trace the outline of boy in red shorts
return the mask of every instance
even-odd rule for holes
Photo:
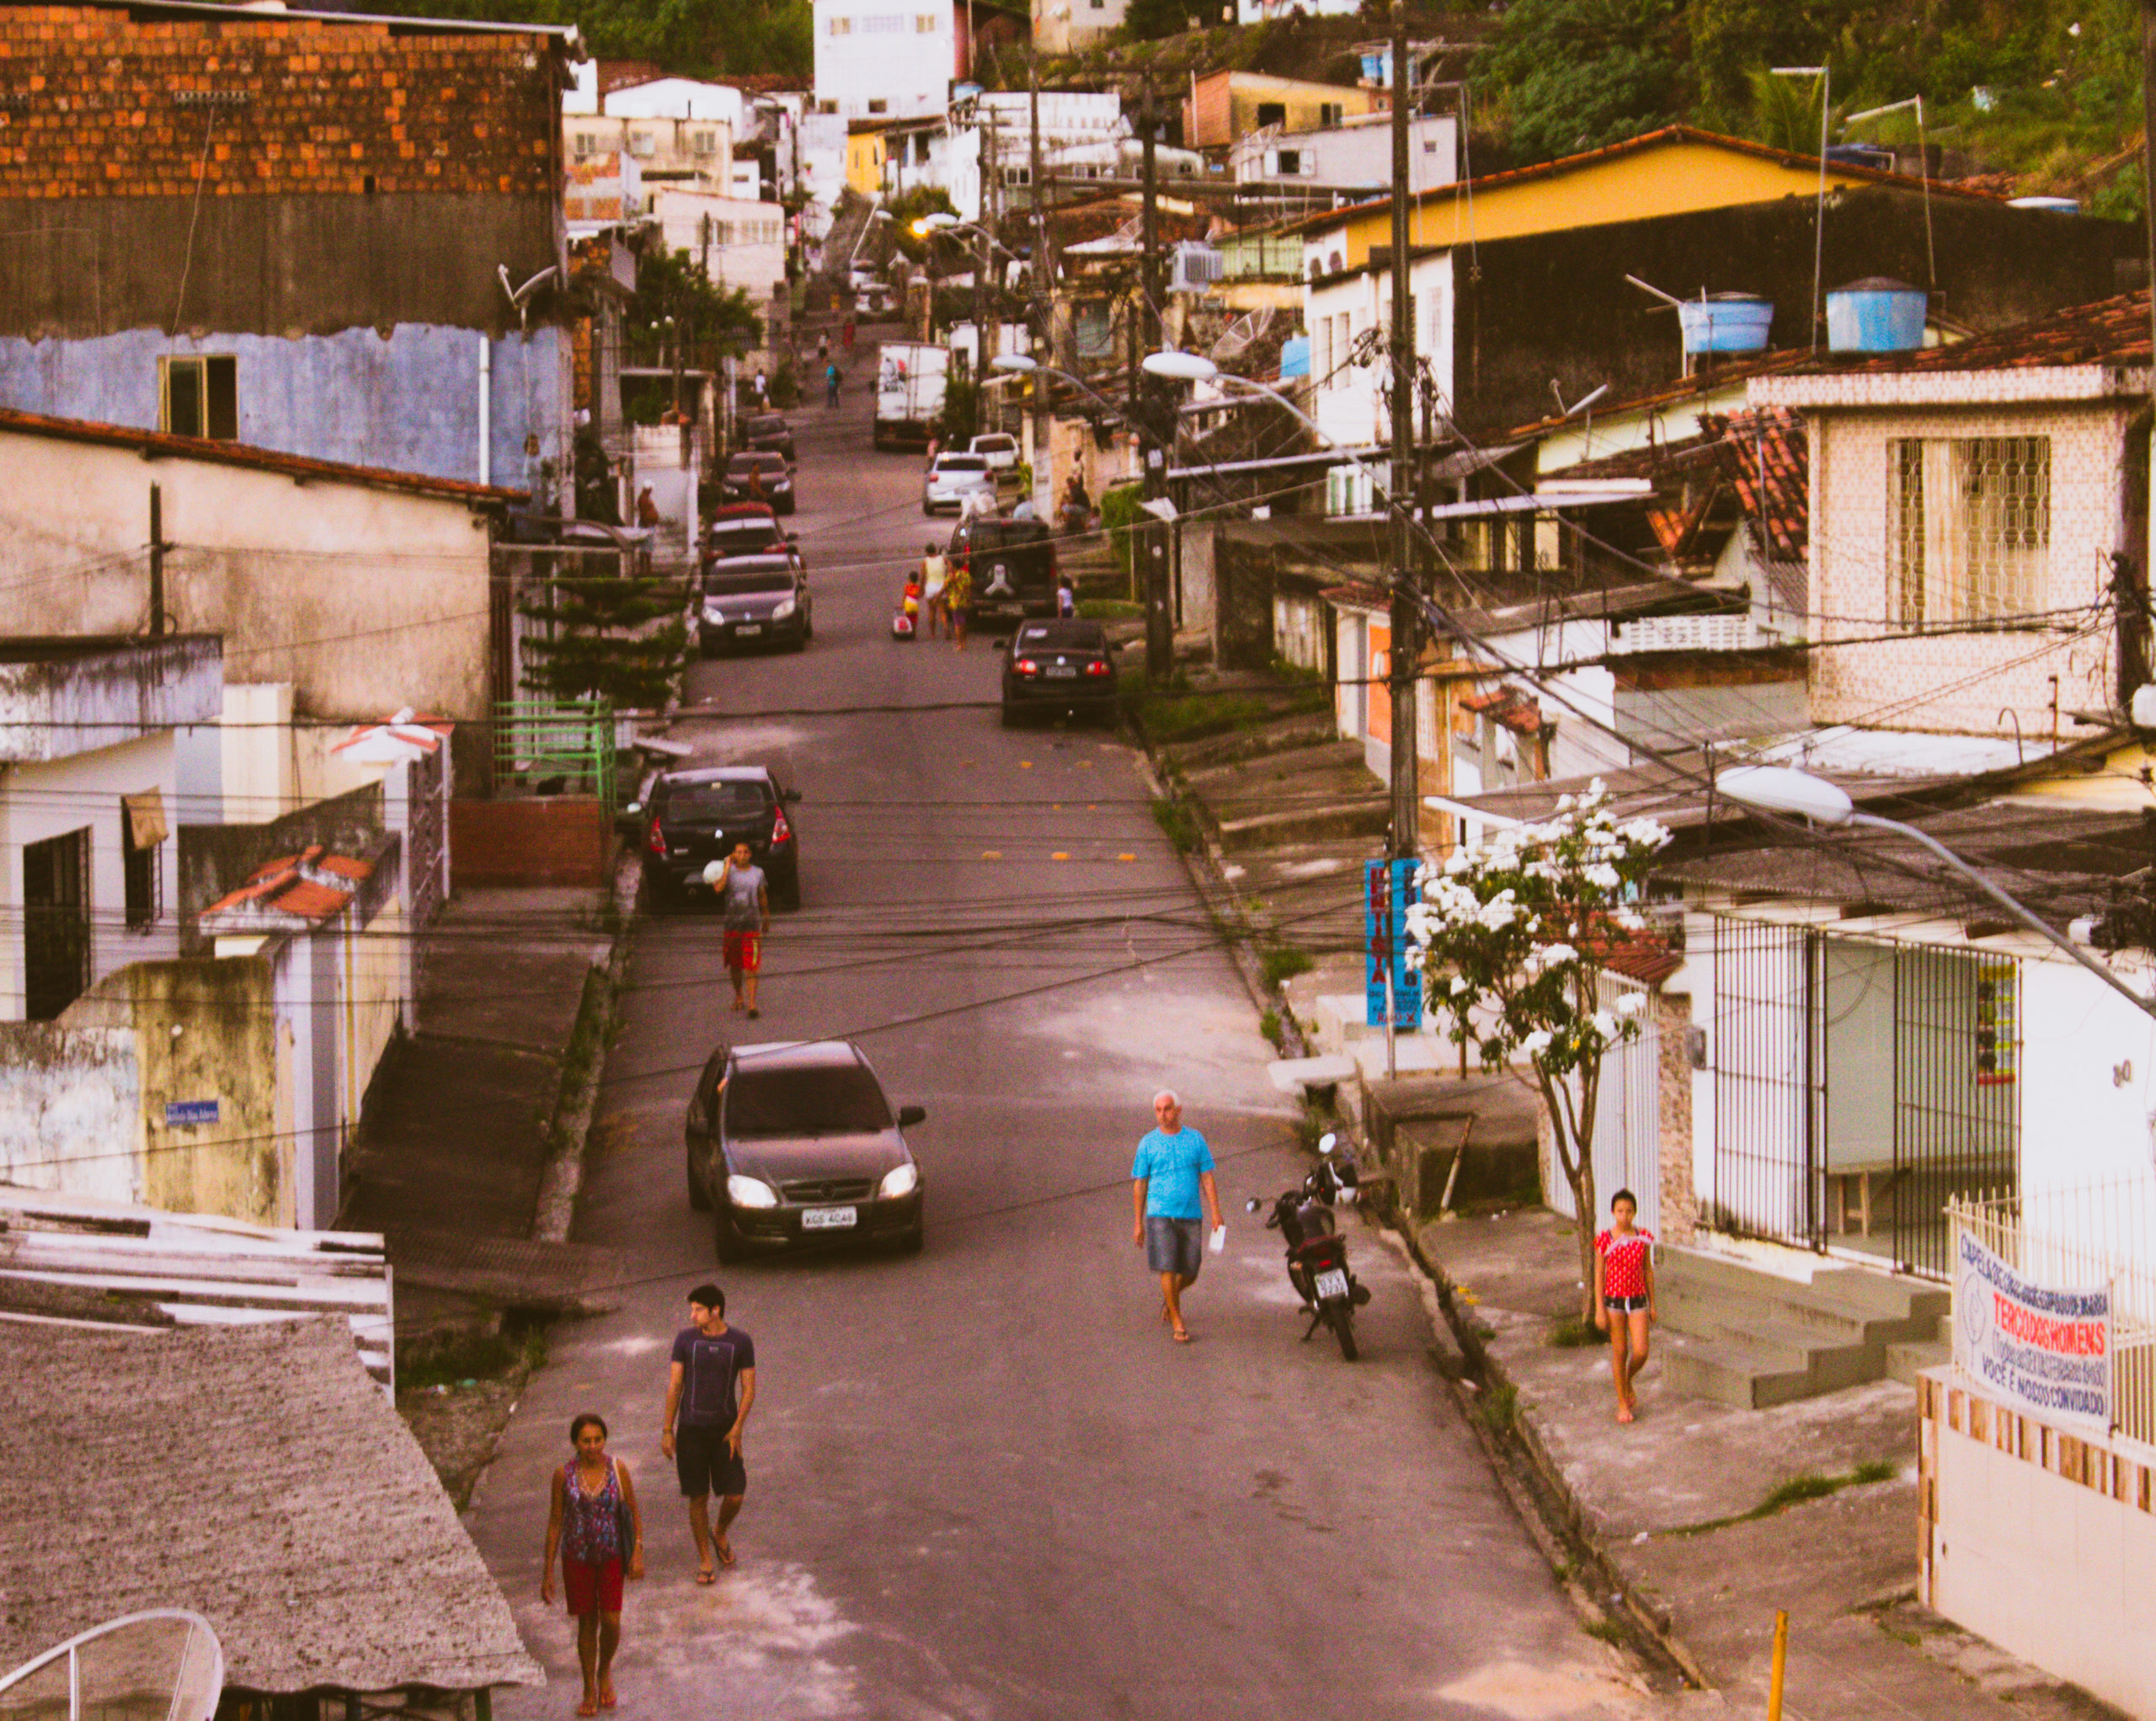
[[[723,958],[734,992],[731,1008],[753,1019],[758,1018],[757,991],[761,939],[769,924],[769,907],[765,872],[755,864],[749,842],[738,842],[728,859],[707,869],[705,876],[722,901],[725,916]]]
[[[1634,1380],[1649,1357],[1649,1328],[1655,1317],[1652,1232],[1634,1227],[1638,1202],[1630,1189],[1620,1189],[1611,1199],[1611,1227],[1595,1237],[1594,1302],[1596,1326],[1609,1332],[1613,1372],[1618,1399],[1616,1421],[1624,1424],[1634,1421],[1636,1405]]]

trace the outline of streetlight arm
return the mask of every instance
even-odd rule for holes
[[[2156,1017],[2156,1002],[2136,993],[2106,965],[2047,923],[1940,843],[1920,830],[1900,821],[1859,812],[1849,815],[1846,823],[1886,831],[1914,842],[1977,888],[2025,926],[2074,959],[2144,1013]]]

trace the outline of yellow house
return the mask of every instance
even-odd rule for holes
[[[887,121],[851,122],[848,126],[846,156],[846,179],[848,185],[858,194],[872,199],[879,197],[883,189],[883,173],[886,156],[884,135]]]
[[[1378,112],[1389,105],[1385,92],[1358,87],[1342,86],[1228,68],[1193,82],[1183,102],[1184,141],[1190,149],[1224,148],[1247,134],[1272,126],[1294,133],[1338,126],[1346,118]]]
[[[1593,151],[1422,193],[1410,213],[1412,248],[1454,246],[1817,195],[1821,183],[1819,159],[1679,125]],[[1368,262],[1372,247],[1390,244],[1390,204],[1377,200],[1309,217],[1287,229],[1303,236],[1314,276],[1359,269]],[[1829,162],[1825,174],[1828,190],[1880,184],[1915,186],[1919,181],[1897,174]],[[1935,183],[1935,196],[1977,196]]]

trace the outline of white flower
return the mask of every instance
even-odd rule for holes
[[[1615,868],[1604,862],[1599,862],[1583,869],[1582,876],[1588,883],[1605,892],[1613,892],[1621,888],[1622,879]]]
[[[1621,1017],[1629,1018],[1638,1016],[1645,1008],[1646,1002],[1646,994],[1639,992],[1626,992],[1620,997],[1615,1005],[1616,1013]]]
[[[1524,1036],[1520,1044],[1521,1050],[1531,1056],[1538,1056],[1551,1045],[1554,1037],[1549,1030],[1537,1029]]]
[[[1539,954],[1544,965],[1547,967],[1561,966],[1578,960],[1578,951],[1569,943],[1557,943],[1542,948]]]
[[[1463,975],[1454,975],[1449,984],[1449,995],[1457,997],[1469,991],[1470,988],[1469,981]]]
[[[1618,1032],[1618,1022],[1608,1011],[1598,1010],[1593,1013],[1589,1019],[1597,1034],[1605,1041],[1615,1039]]]

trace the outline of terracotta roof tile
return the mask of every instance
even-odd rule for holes
[[[1701,421],[1719,433],[1719,446],[1728,461],[1732,479],[1748,517],[1764,537],[1769,555],[1777,561],[1800,562],[1806,559],[1808,547],[1808,441],[1801,420],[1792,411],[1764,409],[1732,414],[1724,419],[1707,414]]]

